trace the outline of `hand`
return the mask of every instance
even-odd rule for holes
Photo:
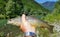
[[[35,28],[31,26],[31,25],[26,19],[25,15],[23,13],[22,17],[22,21],[21,28],[23,32],[34,32],[35,34]]]

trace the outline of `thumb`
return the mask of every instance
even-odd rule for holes
[[[25,14],[22,14],[22,22],[24,23],[26,21],[26,17]]]

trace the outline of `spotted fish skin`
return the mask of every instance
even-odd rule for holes
[[[39,27],[42,28],[46,28],[51,32],[53,32],[53,27],[55,26],[50,25],[46,22],[42,20],[39,20],[38,18],[31,16],[26,16],[26,20],[33,26]],[[17,17],[15,18],[9,19],[7,23],[8,24],[17,25],[15,26],[20,26],[22,22],[21,17]]]

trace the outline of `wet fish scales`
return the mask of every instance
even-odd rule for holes
[[[37,19],[37,18],[31,16],[26,16],[26,19],[32,25],[36,26],[37,27],[50,29],[49,30],[52,32],[53,30],[52,30],[53,29],[53,26],[50,25],[44,21]],[[22,23],[21,17],[12,18],[12,19],[8,20],[8,22],[7,22],[8,24],[16,25],[16,26],[20,26],[21,23]],[[52,30],[52,31],[51,31]]]

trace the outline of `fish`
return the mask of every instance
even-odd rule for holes
[[[35,17],[31,16],[26,16],[26,20],[33,26],[41,28],[47,28],[52,34],[53,32],[53,28],[54,26],[48,24],[48,22],[46,22]],[[19,16],[18,17],[10,19],[7,21],[7,24],[12,24],[13,25],[20,26],[22,22],[22,18],[23,17]]]

